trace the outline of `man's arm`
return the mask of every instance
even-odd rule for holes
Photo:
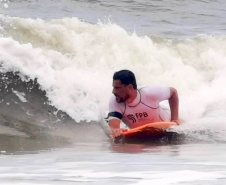
[[[179,100],[177,90],[174,88],[170,87],[170,93],[169,104],[171,111],[171,121],[175,122],[179,125],[181,124],[179,120]]]
[[[109,125],[112,133],[111,134],[111,138],[114,139],[117,137],[121,136],[123,133],[124,129],[121,129],[120,126],[121,121],[118,119],[113,119],[109,121]]]

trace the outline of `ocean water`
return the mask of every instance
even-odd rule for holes
[[[18,184],[22,185],[39,184],[93,184],[160,184],[164,185],[187,184],[191,185],[208,184],[226,184],[226,159],[225,155],[226,145],[226,37],[225,30],[226,1],[196,0],[186,1],[168,0],[125,0],[121,1],[61,0],[0,0],[0,139],[0,184]],[[139,87],[150,85],[164,85],[174,87],[178,90],[180,101],[180,118],[183,124],[173,131],[186,137],[181,142],[172,143],[168,142],[138,144],[112,144],[103,130],[106,126],[103,120],[107,113],[109,99],[112,89],[112,74],[121,69],[130,69],[135,73]]]

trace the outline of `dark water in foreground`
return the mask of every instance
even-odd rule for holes
[[[162,146],[158,145],[154,146],[148,145],[127,144],[123,145],[111,145],[108,141],[96,142],[80,142],[76,143],[68,148],[57,149],[49,151],[40,152],[35,154],[13,155],[2,155],[0,159],[1,165],[0,169],[1,173],[0,178],[1,184],[13,184],[17,183],[22,184],[96,184],[104,183],[113,184],[146,184],[150,183],[159,184],[192,184],[196,185],[201,184],[224,184],[226,175],[225,167],[226,163],[225,155],[218,152],[225,150],[225,144],[205,144],[167,145]]]

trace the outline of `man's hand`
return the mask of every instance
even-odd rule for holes
[[[122,122],[118,119],[114,119],[109,121],[109,125],[111,130],[111,134],[110,135],[111,139],[113,139],[113,140],[118,137],[122,136],[124,131],[126,131],[126,129],[121,129],[120,126],[120,122]]]
[[[111,131],[111,138],[114,139],[118,137],[122,136],[124,131],[127,131],[127,129],[116,128],[112,128]]]
[[[176,123],[177,125],[181,125],[181,122],[178,120],[171,120],[171,121]]]

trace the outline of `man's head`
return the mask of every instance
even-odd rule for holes
[[[135,90],[136,92],[137,87],[135,75],[131,71],[127,70],[120,70],[122,71],[115,72],[113,76],[113,89],[112,93],[116,96],[116,100],[118,103],[121,102],[126,102],[131,96],[131,92],[132,94]]]

